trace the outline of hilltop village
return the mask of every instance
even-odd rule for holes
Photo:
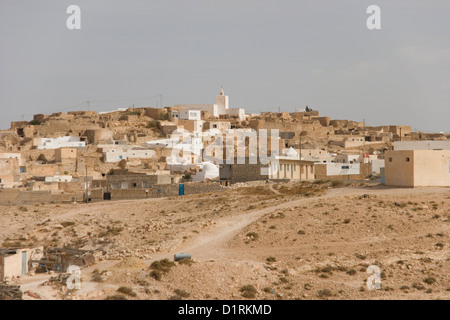
[[[84,300],[151,299],[423,299],[448,299],[450,195],[450,138],[448,134],[414,132],[406,125],[367,126],[362,122],[333,119],[307,107],[304,111],[252,114],[241,108],[230,108],[228,96],[221,89],[213,104],[177,105],[161,108],[124,108],[109,112],[82,111],[35,115],[32,121],[11,122],[11,129],[0,131],[0,299],[80,299]],[[367,284],[369,266],[380,267],[381,288],[372,291]]]
[[[367,126],[362,122],[332,119],[308,108],[302,112],[263,112],[259,114],[248,114],[243,108],[229,108],[229,99],[221,88],[213,104],[177,105],[161,108],[125,108],[110,112],[78,111],[48,115],[36,114],[32,121],[11,122],[11,129],[0,131],[0,190],[0,203],[31,203],[45,200],[59,202],[68,202],[157,197],[179,194],[182,183],[185,194],[210,191],[239,182],[258,180],[360,180],[382,176],[385,165],[385,152],[392,149],[395,142],[434,141],[446,142],[450,136],[440,133],[432,134],[412,131],[411,127],[405,125]],[[211,137],[211,129],[224,135],[239,131],[244,132],[262,129],[277,130],[277,165],[265,164],[272,169],[265,175],[254,169],[263,164],[243,164],[220,161],[224,156],[205,160],[204,152],[215,139]],[[188,140],[175,140],[174,133],[181,131],[188,132]],[[249,146],[244,144],[245,156],[249,157]],[[237,150],[239,142],[234,141]]]

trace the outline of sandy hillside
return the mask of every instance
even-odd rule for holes
[[[29,291],[37,294],[43,299],[247,299],[450,299],[450,188],[396,189],[373,185],[355,187],[305,182],[301,183],[273,184],[229,189],[223,192],[172,198],[70,205],[43,204],[31,206],[0,206],[0,241],[3,246],[28,246],[41,245],[53,247],[68,246],[95,251],[97,263],[82,270],[82,289],[71,292],[54,282],[49,285],[41,285],[56,274],[39,274],[26,276],[12,281],[21,285],[22,292]],[[368,277],[367,268],[373,264],[380,268],[381,290],[368,290],[366,283]],[[190,253],[193,260],[173,263],[173,254],[182,252]],[[24,299],[35,299],[25,293]]]

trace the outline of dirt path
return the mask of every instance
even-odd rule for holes
[[[389,188],[382,187],[373,189],[361,188],[341,188],[328,190],[327,194],[319,197],[305,198],[287,202],[283,204],[231,217],[224,218],[216,221],[216,225],[206,230],[201,234],[178,247],[174,253],[190,253],[192,257],[199,260],[218,259],[229,257],[233,257],[233,253],[226,249],[226,243],[230,240],[243,229],[265,215],[271,213],[276,210],[282,210],[320,200],[348,196],[352,196],[364,194],[386,195],[393,191]],[[425,189],[397,189],[396,192],[399,195],[420,194],[437,192],[445,192],[443,189],[423,188]],[[170,253],[159,253],[153,255],[149,262],[168,257]],[[342,242],[334,245],[343,246]],[[385,241],[385,239],[380,239],[377,241]]]

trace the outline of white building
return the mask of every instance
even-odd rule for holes
[[[219,177],[219,166],[214,164],[210,162],[203,162],[201,165],[201,171],[194,175],[193,177],[193,181],[196,182],[203,182],[209,179],[211,180]]]
[[[108,148],[103,152],[103,156],[104,162],[114,163],[122,160],[137,159],[156,159],[156,154],[155,150],[145,149],[135,149],[113,148]]]
[[[358,163],[362,162],[363,158],[360,154],[339,154],[335,157],[334,161],[337,163]]]
[[[218,118],[221,115],[227,115],[234,116],[238,117],[241,121],[246,119],[245,109],[237,108],[229,108],[229,97],[224,94],[224,90],[222,88],[219,94],[216,98],[216,104],[201,104],[179,105],[172,106],[177,109],[183,110],[189,110],[208,111],[213,116]]]
[[[171,114],[172,118],[175,118],[181,120],[195,120],[200,121],[201,119],[201,111],[199,110],[181,110],[179,111],[172,111]]]
[[[73,178],[72,176],[68,175],[57,175],[53,176],[49,176],[45,177],[45,182],[71,182]]]
[[[450,141],[440,141],[427,140],[423,141],[397,141],[393,143],[394,149],[395,150],[450,150]]]
[[[79,137],[67,136],[63,136],[65,137],[51,138],[40,138],[40,141],[38,142],[37,149],[57,149],[65,147],[70,147],[74,148],[79,147],[85,147],[86,145],[85,141],[80,141]]]
[[[328,163],[327,162],[326,167],[327,176],[342,175],[356,175],[360,174],[360,163]]]

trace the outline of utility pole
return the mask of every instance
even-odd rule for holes
[[[88,196],[89,194],[88,190],[89,186],[88,181],[88,177],[87,164],[85,161],[85,168],[86,178],[85,176],[86,182],[85,180],[86,188],[86,204],[88,204],[89,200]]]
[[[300,160],[302,159],[301,154],[302,151],[301,150],[302,146],[301,133],[300,131],[299,140],[299,152]]]

